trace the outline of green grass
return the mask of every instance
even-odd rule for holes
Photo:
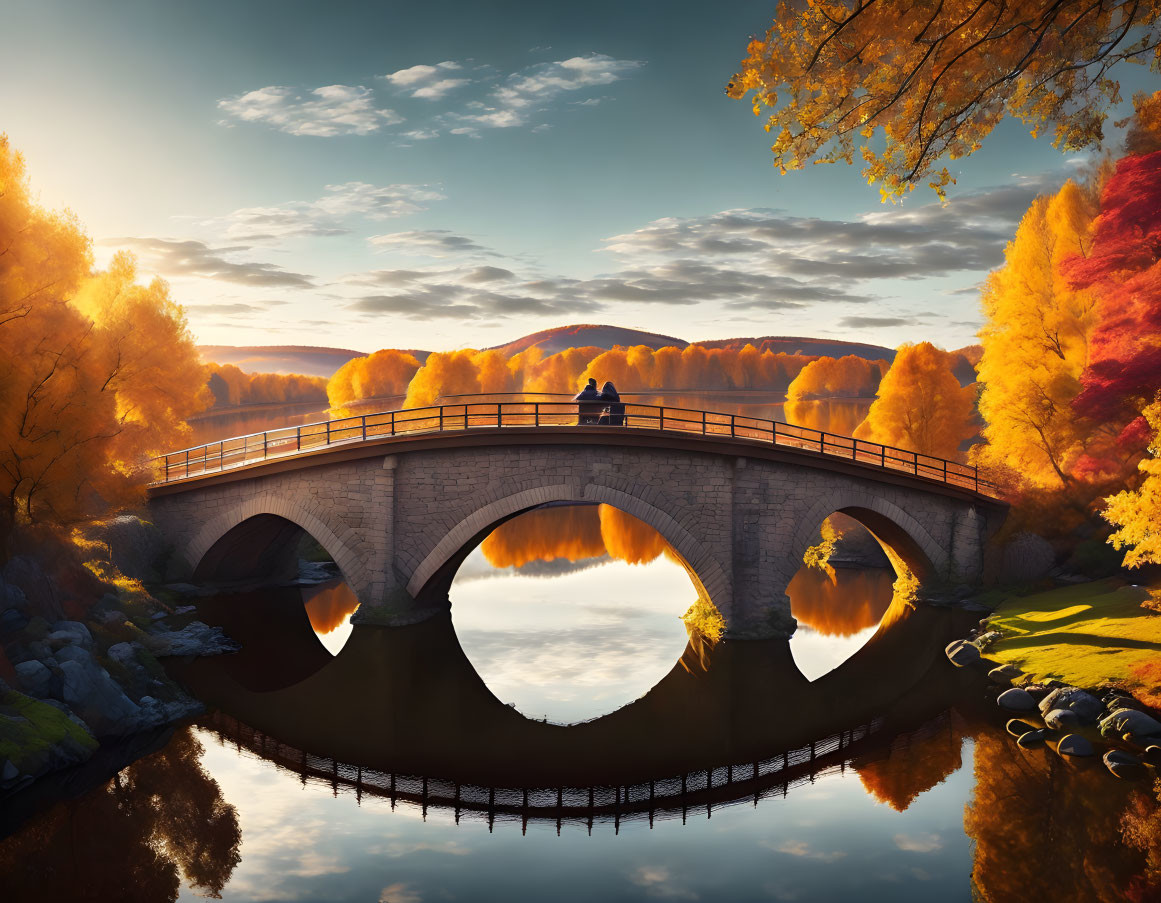
[[[38,775],[50,759],[52,748],[63,741],[71,741],[68,745],[78,752],[86,750],[90,753],[97,748],[97,741],[59,710],[42,702],[15,691],[0,695],[0,705],[17,718],[0,718],[0,761],[10,759],[22,773]]]
[[[1132,670],[1161,657],[1161,616],[1140,607],[1149,591],[1112,578],[1025,596],[1006,597],[990,619],[991,627],[1003,632],[1003,638],[988,648],[986,655],[1001,663],[1012,663],[1037,680],[1054,679],[1089,688],[1115,682],[1132,691],[1139,682]]]

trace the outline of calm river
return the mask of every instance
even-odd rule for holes
[[[331,564],[304,564],[302,585],[201,598],[198,617],[222,625],[244,644],[241,654],[174,664],[172,671],[208,705],[205,715],[155,743],[154,751],[67,783],[0,843],[0,900],[303,900],[405,903],[452,900],[1147,901],[1161,899],[1161,807],[1147,786],[1114,781],[1100,765],[1069,767],[1050,750],[1020,750],[1006,734],[990,688],[946,663],[941,647],[970,628],[979,613],[906,605],[892,598],[892,575],[868,538],[847,522],[830,572],[802,569],[788,591],[799,627],[792,641],[713,642],[681,620],[699,596],[686,570],[654,531],[615,509],[594,505],[540,508],[503,524],[465,559],[450,589],[450,616],[391,631],[350,625],[356,601]]]

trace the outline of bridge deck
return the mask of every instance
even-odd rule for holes
[[[456,404],[366,414],[240,436],[177,451],[156,457],[156,486],[204,477],[273,459],[285,459],[331,447],[347,446],[446,431],[497,432],[517,427],[560,431],[562,427],[580,428],[576,403],[538,402],[467,402]],[[1000,498],[998,486],[981,477],[973,466],[863,440],[775,421],[733,414],[642,404],[626,404],[623,422],[610,424],[618,429],[639,430],[749,444],[773,445],[850,461],[951,486],[991,498]]]

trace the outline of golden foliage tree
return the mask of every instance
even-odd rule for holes
[[[410,382],[420,366],[419,361],[410,353],[393,349],[384,349],[367,356],[354,358],[347,362],[334,373],[327,384],[326,390],[330,406],[339,410],[353,402],[375,397],[405,395]]]
[[[983,434],[986,441],[977,451],[978,464],[1013,469],[1025,485],[1051,489],[1070,488],[1077,482],[1074,467],[1094,438],[1093,425],[1076,416],[1071,405],[1081,389],[1080,378],[1088,363],[1090,338],[1096,325],[1096,297],[1092,291],[1075,291],[1060,269],[1061,262],[1074,256],[1087,256],[1091,249],[1090,227],[1097,213],[1097,193],[1070,180],[1054,196],[1038,198],[1027,211],[1005,253],[1005,264],[989,276],[981,299],[986,322],[980,333],[983,351],[978,370],[981,382],[980,411],[986,423]]]
[[[1159,64],[1161,4],[1156,1],[1089,3],[1073,0],[924,0],[906,5],[879,0],[805,0],[801,3],[780,2],[773,25],[763,39],[752,40],[741,68],[726,89],[731,98],[751,97],[755,116],[770,110],[765,129],[773,134],[775,163],[783,173],[806,163],[852,162],[857,150],[866,164],[863,173],[871,184],[879,183],[884,198],[898,197],[924,179],[941,195],[953,180],[947,168],[935,169],[940,158],[958,159],[972,154],[1005,116],[1014,116],[1031,126],[1033,135],[1051,128],[1056,146],[1068,151],[1099,143],[1108,107],[1119,100],[1119,86],[1108,71],[1122,60]]]
[[[806,399],[849,397],[868,397],[873,396],[889,366],[886,361],[872,361],[853,355],[847,355],[839,358],[823,357],[809,363],[798,373],[787,389],[787,401]]]
[[[1145,478],[1137,490],[1125,490],[1108,498],[1102,516],[1118,528],[1108,539],[1118,549],[1127,548],[1123,565],[1132,568],[1145,564],[1161,564],[1161,394],[1142,412],[1154,436],[1149,447],[1150,456],[1141,461],[1138,466]]]
[[[188,428],[185,419],[208,404],[205,375],[181,310],[171,299],[164,282],[138,286],[132,257],[118,254],[107,272],[93,274],[88,240],[70,215],[47,212],[31,201],[23,160],[0,135],[0,358],[5,362],[0,372],[0,555],[17,523],[67,523],[136,501],[149,477],[143,459],[180,440]]]
[[[956,458],[960,444],[975,432],[972,422],[975,394],[974,386],[962,387],[952,371],[953,356],[928,342],[901,345],[890,368],[880,384],[876,399],[863,422],[853,434],[858,438],[906,449],[925,455],[950,459]]]

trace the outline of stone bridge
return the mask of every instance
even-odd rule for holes
[[[908,568],[925,584],[971,584],[982,579],[986,541],[1006,515],[1006,505],[965,485],[941,481],[806,448],[713,435],[602,426],[504,426],[409,433],[369,439],[364,422],[362,438],[153,484],[149,504],[153,520],[174,547],[171,576],[193,582],[226,583],[293,576],[296,545],[304,530],[327,550],[362,603],[355,621],[399,627],[447,611],[450,582],[467,554],[499,523],[543,504],[567,502],[608,503],[651,525],[668,541],[727,622],[727,638],[789,637],[795,627],[785,590],[826,517],[839,511],[861,522],[883,546],[897,569]]]

